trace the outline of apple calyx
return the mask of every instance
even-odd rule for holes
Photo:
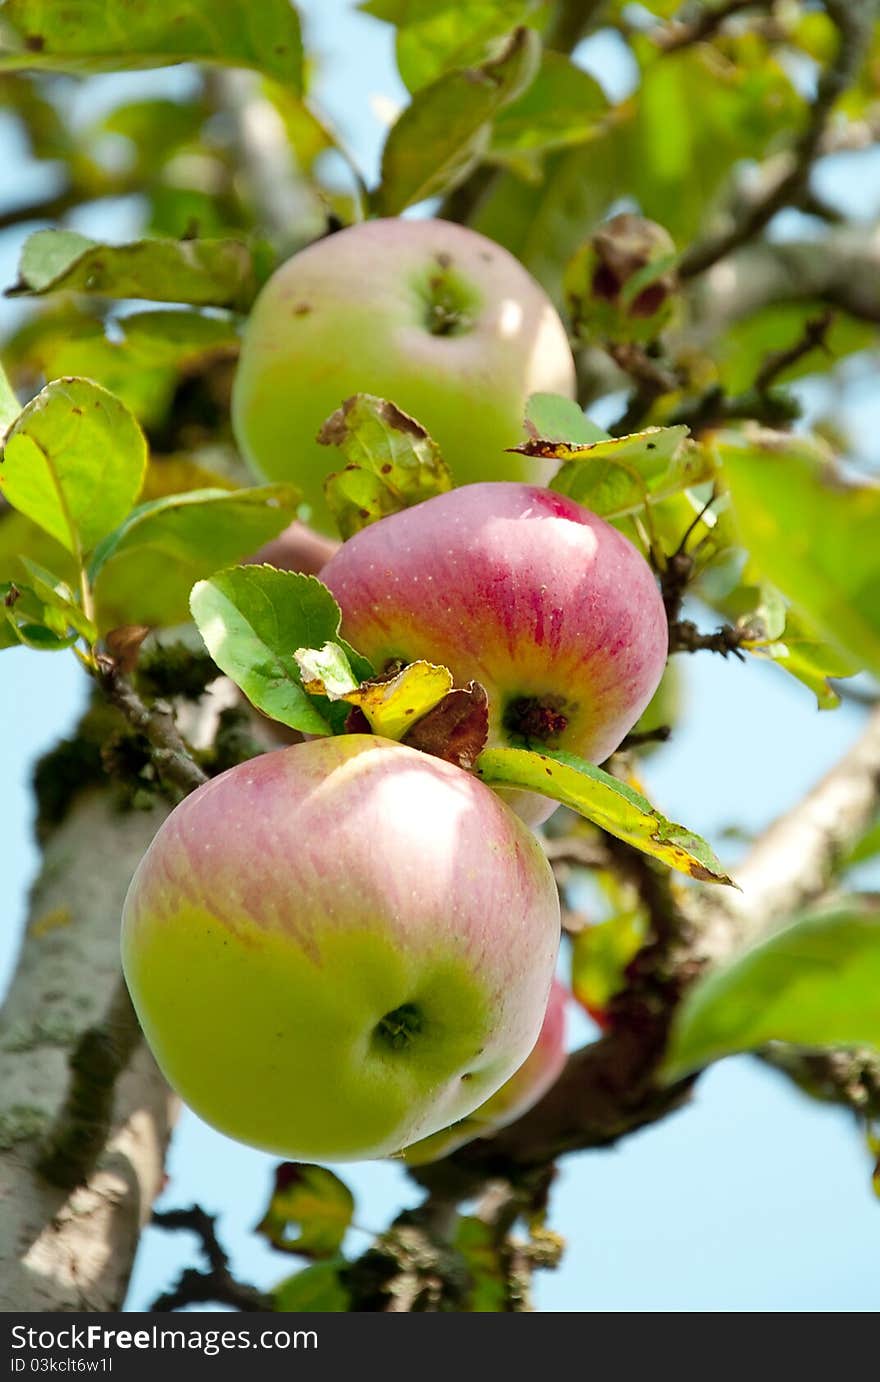
[[[510,701],[505,710],[502,723],[505,729],[520,740],[539,743],[551,747],[568,726],[569,718],[564,712],[567,703],[563,697],[550,695],[542,699],[537,697],[518,697]]]
[[[435,255],[436,270],[430,273],[420,293],[425,303],[425,325],[431,335],[439,337],[458,336],[466,334],[472,330],[479,305],[479,299],[473,288],[453,270],[452,256],[442,252]]]
[[[394,1051],[400,1051],[411,1045],[414,1038],[420,1034],[424,1026],[424,1018],[421,1010],[415,1003],[405,1003],[384,1015],[374,1029],[373,1040],[388,1047]]]

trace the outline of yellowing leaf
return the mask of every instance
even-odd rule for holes
[[[670,867],[697,879],[735,886],[706,842],[685,828],[667,820],[640,793],[586,761],[564,751],[542,752],[511,748],[490,748],[480,754],[475,771],[489,785],[521,788],[538,792],[569,807],[642,852],[657,858]]]
[[[330,1258],[337,1254],[354,1213],[354,1199],[346,1185],[331,1171],[323,1167],[304,1163],[282,1162],[277,1168],[274,1188],[267,1211],[257,1228],[278,1250],[316,1258]],[[291,1231],[298,1227],[299,1233]]]
[[[342,649],[336,644],[325,644],[321,650],[298,649],[295,654],[303,679],[304,689],[310,694],[324,694],[331,700],[343,700],[361,709],[375,734],[399,741],[415,723],[442,700],[453,687],[453,678],[448,669],[422,661],[413,662],[398,673],[388,678],[370,680],[358,685]]]

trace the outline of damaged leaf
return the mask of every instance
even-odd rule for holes
[[[348,398],[323,426],[316,439],[322,444],[339,446],[348,463],[345,469],[329,476],[325,483],[325,497],[344,539],[381,518],[449,490],[453,481],[439,448],[421,424],[390,402],[365,393]]]
[[[670,867],[698,880],[735,886],[706,842],[685,828],[667,820],[640,793],[592,764],[564,751],[542,752],[512,748],[489,748],[480,755],[475,771],[489,785],[521,788],[537,792],[567,806],[640,851],[657,858]]]

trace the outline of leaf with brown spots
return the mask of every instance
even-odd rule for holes
[[[268,1209],[256,1229],[278,1250],[317,1259],[333,1257],[339,1250],[354,1213],[354,1199],[347,1186],[331,1171],[323,1167],[304,1163],[283,1162],[277,1167],[274,1186]]]
[[[436,444],[422,425],[389,401],[367,394],[357,394],[347,399],[325,422],[317,438],[320,444],[339,447],[348,463],[342,471],[330,475],[325,483],[325,496],[344,540],[368,524],[452,488],[452,478]]]
[[[445,760],[467,770],[471,769],[485,746],[488,735],[488,698],[485,689],[477,682],[471,681],[467,688],[454,688],[431,710],[419,720],[405,736],[402,742],[409,746]]]
[[[477,775],[490,786],[514,787],[538,792],[567,806],[640,851],[655,857],[672,868],[699,880],[735,886],[710,847],[701,837],[666,819],[638,791],[577,756],[561,751],[538,752],[511,748],[490,748],[481,753],[475,768]]]
[[[714,461],[707,450],[687,441],[687,427],[677,426],[662,428],[654,427],[620,438],[590,442],[532,439],[513,449],[525,455],[558,460],[563,463],[549,488],[566,495],[607,519],[620,518],[711,478],[714,473]]]

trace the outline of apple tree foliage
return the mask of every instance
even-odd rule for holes
[[[550,750],[486,748],[479,688],[454,688],[447,669],[417,662],[385,680],[339,636],[340,609],[316,577],[242,562],[286,528],[298,511],[295,486],[250,484],[230,439],[229,392],[243,319],[274,265],[308,241],[359,219],[420,208],[469,223],[517,255],[564,312],[579,365],[580,402],[539,394],[529,401],[520,450],[559,462],[552,486],[617,525],[655,566],[669,615],[671,652],[712,651],[770,662],[830,712],[853,673],[880,677],[880,488],[837,414],[803,416],[795,382],[806,378],[845,388],[846,368],[876,346],[880,264],[864,223],[819,193],[814,168],[837,150],[866,149],[878,135],[880,41],[876,4],[623,3],[619,0],[367,0],[360,21],[394,26],[396,59],[410,101],[388,126],[378,183],[368,187],[313,88],[322,57],[305,54],[298,10],[286,0],[186,0],[134,7],[121,0],[6,0],[0,8],[0,92],[32,160],[51,169],[52,193],[0,212],[3,230],[30,226],[8,294],[19,310],[4,343],[0,385],[0,646],[71,652],[100,683],[113,661],[149,703],[136,663],[141,639],[194,621],[213,662],[263,715],[302,734],[338,734],[355,707],[374,731],[396,739],[423,725],[422,747],[448,736],[451,695],[467,725],[455,761],[495,785],[539,789],[571,809],[551,829],[556,853],[571,839],[597,882],[604,912],[571,938],[574,993],[612,1029],[636,959],[652,942],[651,904],[638,880],[668,867],[701,882],[731,882],[708,843],[649,803],[639,784],[638,755],[653,751],[679,717],[673,667],[627,750],[601,768]],[[839,862],[836,894],[677,990],[656,1082],[669,1085],[731,1052],[880,1046],[880,913],[850,873],[880,850],[875,826]],[[389,400],[357,395],[326,423],[327,498],[343,536],[456,484],[455,461]],[[278,1286],[275,1309],[347,1310],[358,1278],[343,1253],[354,1203],[329,1170],[283,1164],[259,1231],[278,1249],[314,1260]],[[463,1216],[446,1247],[464,1272],[442,1309],[514,1310],[510,1245],[479,1217]],[[189,64],[178,96],[123,97],[83,121],[67,118],[72,99],[94,74]],[[612,97],[581,62],[580,40],[601,29],[618,44],[631,75],[627,94]],[[102,204],[137,198],[138,236],[125,244],[95,239]],[[532,1265],[551,1265],[555,1252],[536,1201],[526,1216]],[[298,217],[280,218],[266,183],[286,179]],[[270,129],[267,144],[247,145],[247,111],[257,108]],[[609,836],[650,863],[634,871],[601,845]],[[771,234],[779,211],[801,212],[795,241]],[[393,1229],[381,1250],[404,1259],[406,1225]],[[686,595],[710,632],[681,614]]]

